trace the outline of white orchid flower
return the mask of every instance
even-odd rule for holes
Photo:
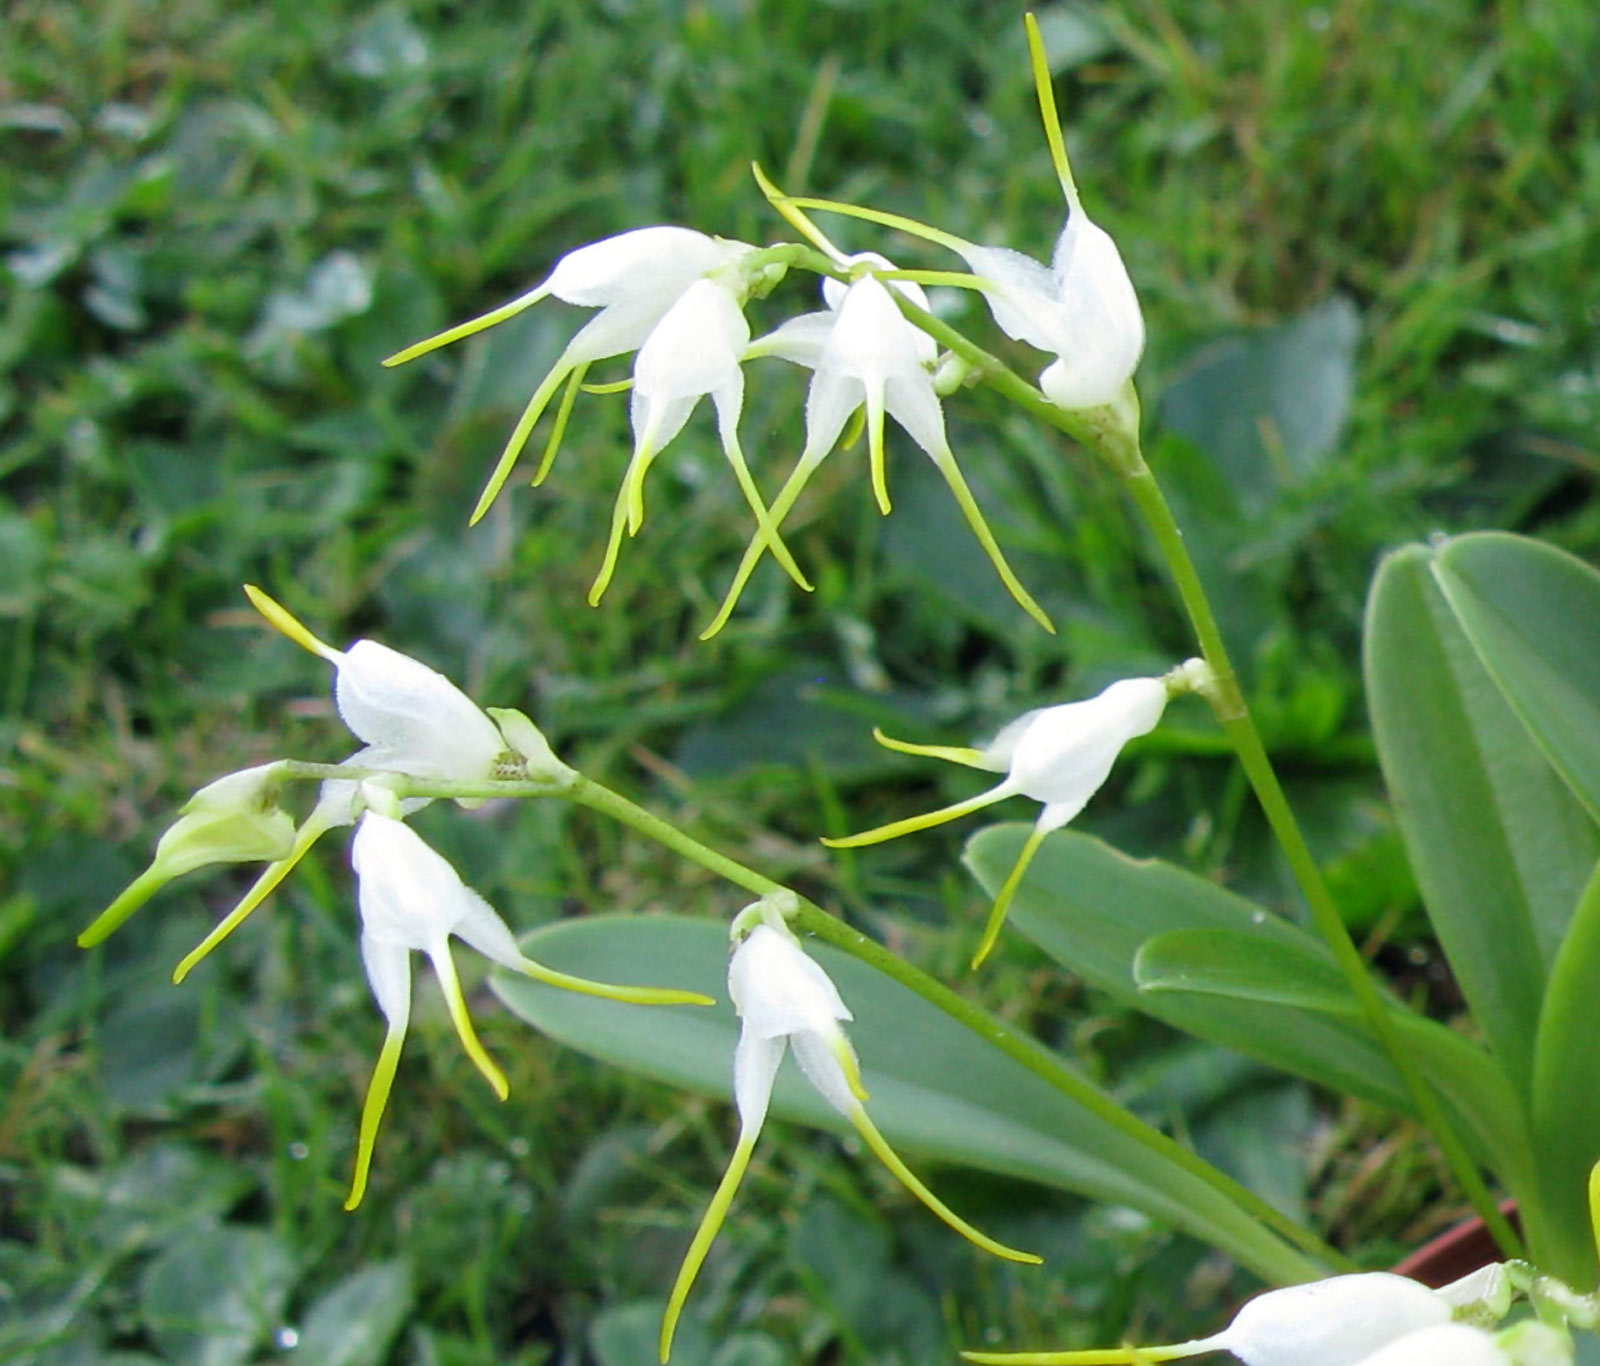
[[[633,386],[634,454],[619,494],[604,565],[590,593],[594,602],[604,593],[615,567],[623,524],[635,535],[643,519],[642,484],[651,461],[681,429],[701,395],[713,395],[724,449],[755,516],[762,540],[802,587],[810,587],[779,538],[749,472],[736,434],[744,390],[737,368],[750,335],[741,310],[749,295],[770,289],[785,269],[754,246],[676,226],[653,226],[625,232],[568,252],[539,286],[495,309],[402,350],[383,363],[396,366],[503,321],[548,297],[601,311],[574,336],[536,390],[516,424],[470,520],[478,521],[498,494],[537,422],[563,382],[568,385],[549,445],[532,482],[540,485],[549,471],[577,393],[590,364],[638,350]]]
[[[1434,1331],[1451,1322],[1451,1308],[1447,1301],[1419,1283],[1388,1272],[1350,1274],[1267,1292],[1249,1301],[1223,1331],[1209,1337],[1171,1345],[1105,1350],[1023,1353],[962,1352],[964,1359],[987,1366],[1107,1366],[1117,1363],[1159,1363],[1224,1350],[1248,1366],[1401,1366],[1419,1366],[1458,1361],[1454,1356],[1423,1357],[1374,1355],[1425,1330]],[[1467,1357],[1460,1366],[1479,1366],[1479,1358]]]
[[[951,450],[931,372],[938,355],[933,339],[905,319],[896,304],[891,289],[925,311],[929,302],[919,284],[898,281],[888,284],[865,272],[847,284],[827,277],[821,284],[827,309],[791,319],[749,347],[745,359],[774,355],[814,371],[807,398],[805,446],[794,469],[771,507],[772,520],[780,524],[821,462],[832,451],[849,418],[865,406],[870,478],[881,513],[891,512],[884,451],[885,415],[893,418],[932,460],[953,492],[970,527],[1018,603],[1049,631],[1053,624],[1013,573],[976,503]],[[724,626],[766,546],[759,538],[749,546],[722,606],[704,637],[711,637]],[[872,252],[837,259],[842,269],[865,266],[892,272],[892,262]]]
[[[1043,803],[1044,807],[993,907],[972,965],[981,964],[998,938],[1009,904],[1044,836],[1072,820],[1106,781],[1118,753],[1132,739],[1150,732],[1159,722],[1172,691],[1192,688],[1197,664],[1191,662],[1164,678],[1135,678],[1114,683],[1095,698],[1031,711],[1009,723],[983,748],[918,745],[895,740],[875,730],[875,738],[886,747],[904,753],[940,758],[1006,776],[985,792],[924,815],[903,819],[856,835],[822,840],[833,848],[850,848],[876,843],[961,817],[1017,794]]]
[[[423,663],[379,643],[362,639],[343,652],[321,641],[280,604],[251,584],[244,589],[262,616],[291,639],[336,666],[334,697],[341,719],[365,745],[344,762],[353,767],[386,771],[413,777],[472,782],[527,774],[527,765],[488,716],[447,678]],[[361,809],[355,780],[324,782],[318,804],[297,831],[289,850],[270,864],[234,909],[177,965],[173,980],[180,981],[260,905],[327,831],[354,822]],[[427,804],[427,798],[409,798],[403,806],[411,811]],[[550,776],[571,772],[551,756]]]
[[[1084,409],[1115,403],[1125,391],[1143,352],[1145,332],[1137,296],[1114,240],[1074,202],[1048,268],[1032,258],[1010,249],[965,244],[961,253],[973,274],[991,285],[983,293],[996,322],[1007,335],[1058,357],[1039,377],[1040,388],[1059,408]]]
[[[865,1112],[866,1095],[856,1054],[840,1024],[853,1018],[830,978],[804,951],[778,915],[759,902],[736,919],[733,931],[738,935],[753,914],[761,918],[736,947],[729,965],[728,989],[742,1026],[734,1058],[734,1093],[741,1126],[733,1155],[690,1245],[670,1295],[660,1335],[660,1361],[667,1362],[677,1323],[693,1284],[743,1178],[766,1117],[777,1072],[790,1046],[805,1076],[830,1105],[851,1123],[871,1149],[918,1199],[949,1226],[979,1246],[1008,1260],[1036,1264],[1042,1259],[995,1242],[953,1213],[909,1170]]]
[[[401,821],[370,808],[361,816],[350,850],[358,882],[358,902],[362,922],[361,951],[369,984],[387,1023],[387,1032],[362,1110],[354,1175],[346,1209],[355,1209],[365,1193],[377,1132],[392,1088],[410,1015],[412,951],[426,952],[438,978],[452,1022],[468,1056],[503,1101],[510,1089],[503,1073],[483,1049],[470,1020],[449,947],[451,935],[502,966],[565,990],[636,1004],[714,1004],[709,998],[687,991],[608,985],[554,971],[522,955],[507,925],[482,897],[465,886],[452,866]]]
[[[639,349],[630,404],[635,447],[617,498],[608,545],[600,571],[589,593],[591,603],[598,603],[614,574],[624,528],[630,536],[638,533],[644,518],[643,483],[653,459],[679,434],[701,397],[710,395],[715,406],[723,449],[758,523],[757,544],[770,549],[803,589],[811,587],[783,543],[749,471],[737,432],[744,395],[743,361],[751,336],[738,299],[722,279],[708,276],[690,285],[660,320]]]

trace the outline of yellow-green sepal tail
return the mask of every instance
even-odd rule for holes
[[[1042,35],[1035,16],[1029,11],[1024,17],[1031,64],[1042,121],[1053,164],[1069,207],[1075,211],[1079,203],[1078,191],[1071,171],[1054,96],[1051,74]]]
[[[475,334],[517,315],[547,295],[543,289],[537,289],[486,312],[415,343],[388,357],[381,364],[387,368],[396,367],[442,347]]]
[[[545,408],[572,368],[572,363],[563,356],[541,382],[521,414],[491,474],[469,519],[469,525],[475,525],[487,512],[508,479],[516,462]]]
[[[976,812],[1011,794],[1011,789],[1003,785],[926,814],[907,818],[858,834],[836,838],[824,837],[821,842],[831,848],[852,848],[877,843],[918,831]]]
[[[104,941],[151,898],[170,879],[158,873],[157,866],[153,864],[143,872],[87,927],[77,937],[77,945],[82,948],[90,948]]]
[[[523,958],[516,966],[527,976],[551,986],[576,993],[624,1003],[647,1005],[692,1005],[711,1006],[716,1004],[714,999],[700,993],[678,989],[627,986],[604,983],[571,975],[547,967],[531,959]]]
[[[1013,1249],[987,1236],[954,1213],[915,1176],[889,1144],[862,1107],[858,1104],[850,1115],[851,1120],[869,1147],[891,1172],[938,1218],[975,1245],[1007,1260],[1027,1264],[1040,1265],[1043,1259],[1037,1255]]]
[[[465,1052],[500,1100],[504,1101],[509,1096],[509,1084],[503,1072],[487,1053],[475,1032],[448,946],[446,941],[431,947],[428,952],[439,980],[451,1020]]]
[[[720,632],[729,620],[750,577],[769,545],[758,532],[747,546],[734,578],[714,619],[702,633],[700,639],[709,640]],[[815,453],[808,448],[802,455],[772,504],[770,514],[774,527],[780,525],[797,500],[804,486],[828,452]]]
[[[659,1359],[662,1364],[668,1362],[676,1329],[689,1294],[748,1168],[760,1128],[755,1126],[742,1129],[735,1150],[689,1246],[671,1291],[663,1318],[658,1347]]]
[[[319,639],[291,613],[268,594],[253,584],[244,584],[244,591],[253,606],[272,626],[306,650],[336,664],[343,657],[341,652]]]
[[[359,1125],[357,1158],[350,1192],[343,1207],[351,1212],[358,1207],[366,1191],[377,1133],[394,1083],[406,1031],[406,1020],[390,1024],[365,1096]]]
[[[991,771],[989,764],[981,752],[974,748],[919,744],[900,740],[889,736],[876,726],[873,731],[873,737],[877,743],[893,751],[921,757],[934,757],[966,766]]]
[[[314,844],[332,826],[312,813],[296,835],[294,846],[287,857],[268,866],[237,905],[173,970],[173,983],[178,984],[258,907],[294,869]]]
[[[1005,586],[1019,605],[1049,633],[1056,634],[1051,620],[1016,576],[1004,556],[951,453],[946,450],[933,458],[957,502],[970,528],[987,555]]]
[[[543,483],[552,467],[564,437],[578,393],[583,389],[583,380],[589,368],[588,363],[573,368],[554,419],[551,432],[536,472],[530,481],[530,486],[537,487]]]
[[[1049,832],[1036,826],[1030,833],[1012,869],[1001,888],[991,910],[978,948],[971,963],[973,969],[978,968],[991,952],[1003,927],[1009,907],[1026,872],[1045,836]]]

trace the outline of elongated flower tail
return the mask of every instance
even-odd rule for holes
[[[838,838],[822,837],[821,842],[831,848],[854,848],[881,842],[953,820],[982,809],[1012,794],[1016,790],[1009,785],[1003,784],[978,795],[922,815],[903,819],[857,834]]]
[[[523,958],[512,966],[529,977],[551,986],[576,993],[624,1003],[647,1005],[689,1005],[712,1006],[716,1004],[714,999],[701,993],[686,990],[611,984],[575,976],[549,968],[531,959]]]
[[[244,584],[244,591],[251,603],[268,622],[283,634],[310,652],[337,664],[343,653],[318,638],[286,608],[254,584]]]
[[[358,1135],[357,1157],[350,1191],[343,1207],[352,1212],[360,1205],[366,1191],[377,1134],[393,1087],[406,1030],[406,1023],[404,1019],[389,1027],[364,1100]]]
[[[1037,825],[1030,833],[1012,869],[1001,888],[992,907],[979,946],[970,966],[975,970],[984,962],[997,941],[1011,903],[1029,866],[1049,829]]]
[[[952,1211],[911,1171],[890,1145],[859,1103],[849,1116],[868,1146],[900,1181],[932,1212],[949,1227],[977,1246],[1003,1259],[1024,1264],[1039,1265],[1043,1260],[1040,1256],[1012,1248],[984,1234]]]
[[[390,368],[399,366],[428,353],[492,327],[515,316],[546,296],[549,291],[547,285],[538,288],[478,316],[455,325],[409,346],[383,360],[383,367]]]
[[[665,1366],[669,1359],[676,1330],[685,1304],[712,1245],[726,1218],[728,1211],[748,1168],[760,1130],[760,1124],[742,1127],[736,1148],[695,1233],[675,1279],[663,1317],[658,1343],[659,1362]]]

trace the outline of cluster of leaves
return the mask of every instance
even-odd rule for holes
[[[495,1108],[445,1047],[408,1069],[388,1195],[358,1224],[337,1213],[357,1090],[378,1026],[358,975],[347,881],[331,855],[182,993],[164,975],[230,889],[171,891],[133,942],[81,961],[70,937],[128,879],[173,805],[214,773],[279,753],[337,755],[299,654],[245,630],[239,582],[263,581],[336,639],[368,631],[439,664],[482,700],[528,707],[570,761],[665,803],[696,802],[689,818],[953,975],[979,894],[956,868],[957,831],[834,860],[810,839],[930,805],[929,780],[870,746],[872,721],[971,735],[1026,707],[1188,654],[1112,487],[1092,468],[979,399],[954,405],[953,440],[981,500],[1063,633],[1047,641],[1003,599],[914,450],[895,453],[896,516],[881,524],[847,451],[829,462],[789,535],[819,587],[809,600],[765,570],[724,641],[697,645],[747,527],[708,432],[674,450],[604,611],[582,605],[627,444],[621,405],[587,398],[550,485],[511,496],[470,536],[462,522],[507,423],[570,322],[544,307],[458,354],[392,373],[376,365],[394,347],[523,287],[567,247],[634,225],[677,221],[757,242],[778,235],[746,176],[757,157],[785,183],[906,213],[1040,254],[1060,224],[1014,17],[987,5],[711,3],[329,4],[29,0],[9,13],[0,66],[0,249],[0,851],[0,1315],[19,1360],[88,1362],[129,1343],[171,1361],[242,1361],[331,1315],[367,1326],[347,1361],[380,1361],[404,1323],[422,1361],[639,1360],[633,1345],[725,1151],[721,1114],[594,1071],[503,1021],[498,1056],[515,1059],[511,1107]],[[1590,282],[1600,267],[1600,113],[1585,63],[1598,20],[1584,2],[1387,5],[1379,43],[1363,0],[1309,9],[1134,1],[1043,9],[1084,192],[1126,252],[1152,324],[1153,458],[1173,485],[1280,754],[1353,915],[1389,933],[1415,899],[1357,714],[1353,640],[1375,551],[1436,527],[1520,526],[1592,552],[1597,393]],[[892,1359],[881,1306],[859,1287],[899,1285],[895,1343],[918,1360],[1003,1321],[1064,1343],[1117,1338],[1139,1274],[1207,1298],[1209,1264],[1144,1227],[982,1185],[997,1230],[1054,1256],[1051,1288],[966,1266],[817,1141],[792,1139],[750,1185],[751,1220],[709,1267],[706,1321],[724,1347],[681,1345],[683,1360]],[[1195,1135],[1260,1188],[1289,1201],[1318,1197],[1271,1155],[1318,1124],[1308,1093],[1222,1059],[1179,1052],[1094,989],[1038,990],[1037,956],[1016,948],[983,989]],[[438,825],[437,840],[523,928],[579,908],[726,906],[724,890],[561,809]],[[1099,827],[1130,849],[1165,850],[1258,895],[1285,900],[1240,786],[1199,724],[1150,743]],[[753,381],[746,442],[766,484],[798,451],[803,387],[773,365]],[[876,813],[843,793],[896,776]],[[1358,1221],[1389,1237],[1411,1208]]]

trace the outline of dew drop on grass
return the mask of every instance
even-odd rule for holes
[[[289,1157],[295,1161],[304,1161],[309,1155],[309,1146],[303,1142],[297,1141],[288,1145],[287,1152]]]
[[[299,1330],[289,1325],[283,1325],[276,1329],[273,1336],[274,1345],[281,1351],[291,1351],[298,1345],[300,1338]]]

